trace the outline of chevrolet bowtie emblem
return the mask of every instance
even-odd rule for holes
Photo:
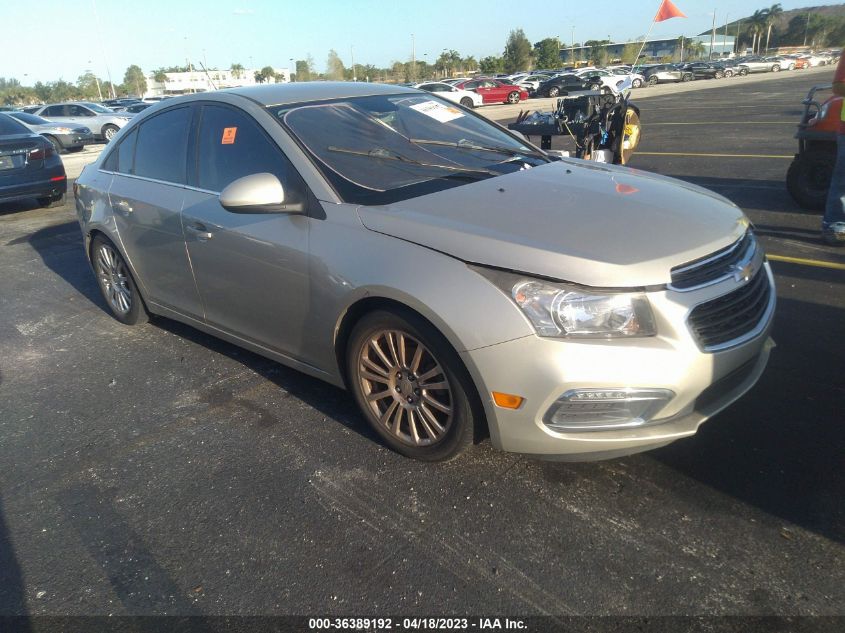
[[[737,264],[732,267],[732,273],[734,278],[737,283],[748,282],[753,275],[754,271],[753,265],[750,262],[745,264]]]

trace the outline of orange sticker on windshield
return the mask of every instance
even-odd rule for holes
[[[236,136],[237,131],[237,127],[228,127],[224,128],[222,137],[221,144],[234,144]]]

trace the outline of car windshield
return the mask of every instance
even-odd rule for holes
[[[385,204],[546,163],[550,160],[542,153],[481,118],[431,94],[400,94],[361,97],[323,102],[269,107],[269,109],[315,158],[320,169],[345,201],[361,204]]]
[[[113,111],[105,107],[92,103],[86,103],[84,106],[98,113],[107,114],[113,113]]]

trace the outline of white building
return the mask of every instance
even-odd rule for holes
[[[207,73],[201,69],[195,69],[191,72],[180,72],[166,73],[166,82],[157,82],[152,74],[147,76],[148,91],[142,96],[147,97],[169,95],[177,95],[196,92],[204,92],[218,89],[256,85],[255,74],[261,69],[243,69],[237,78],[230,69],[222,70],[208,69]],[[291,78],[291,71],[287,68],[274,68],[276,79],[268,80],[272,83],[282,83],[289,82]]]

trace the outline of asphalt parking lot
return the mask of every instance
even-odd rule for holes
[[[606,462],[574,464],[544,462],[495,451],[484,442],[459,460],[440,466],[409,461],[381,447],[345,392],[163,318],[131,329],[110,318],[84,256],[71,204],[56,210],[23,205],[0,205],[0,569],[0,614],[65,614],[552,615],[748,615],[845,616],[845,426],[842,412],[845,327],[845,253],[818,242],[819,215],[800,212],[783,186],[804,93],[819,77],[786,72],[755,87],[736,84],[686,93],[635,96],[643,111],[643,141],[630,166],[693,181],[727,196],[747,211],[774,260],[779,302],[774,333],[778,346],[760,383],[738,403],[703,426],[697,436],[649,453]]]

